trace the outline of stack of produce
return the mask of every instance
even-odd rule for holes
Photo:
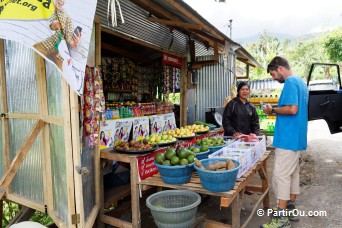
[[[195,154],[191,151],[185,148],[180,148],[177,152],[175,148],[168,148],[165,153],[160,152],[156,154],[155,158],[155,162],[158,164],[166,166],[177,166],[179,165],[184,166],[193,163],[195,158]]]

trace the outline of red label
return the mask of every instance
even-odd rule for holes
[[[181,68],[182,62],[181,58],[178,57],[170,54],[164,53],[163,52],[162,63],[164,65],[170,65],[174,66],[178,68]]]
[[[162,149],[159,149],[154,152],[143,156],[137,157],[138,164],[138,168],[140,179],[143,180],[158,173],[158,169],[157,168],[154,164],[154,160],[155,156],[157,153],[162,152],[164,153],[167,150],[164,148],[160,148]]]

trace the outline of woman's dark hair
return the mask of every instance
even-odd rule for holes
[[[237,97],[239,97],[239,92],[243,86],[247,86],[250,90],[250,87],[248,83],[244,82],[240,82],[237,87]]]

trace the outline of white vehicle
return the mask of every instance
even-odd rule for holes
[[[308,89],[311,91],[324,90],[333,90],[337,89],[337,87],[333,80],[315,80],[313,81],[309,81]]]

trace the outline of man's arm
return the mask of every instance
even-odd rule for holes
[[[267,114],[271,114],[273,113],[281,115],[295,115],[298,111],[298,106],[294,105],[286,105],[281,107],[273,108],[272,107],[270,104],[267,104],[266,108],[262,110]]]

